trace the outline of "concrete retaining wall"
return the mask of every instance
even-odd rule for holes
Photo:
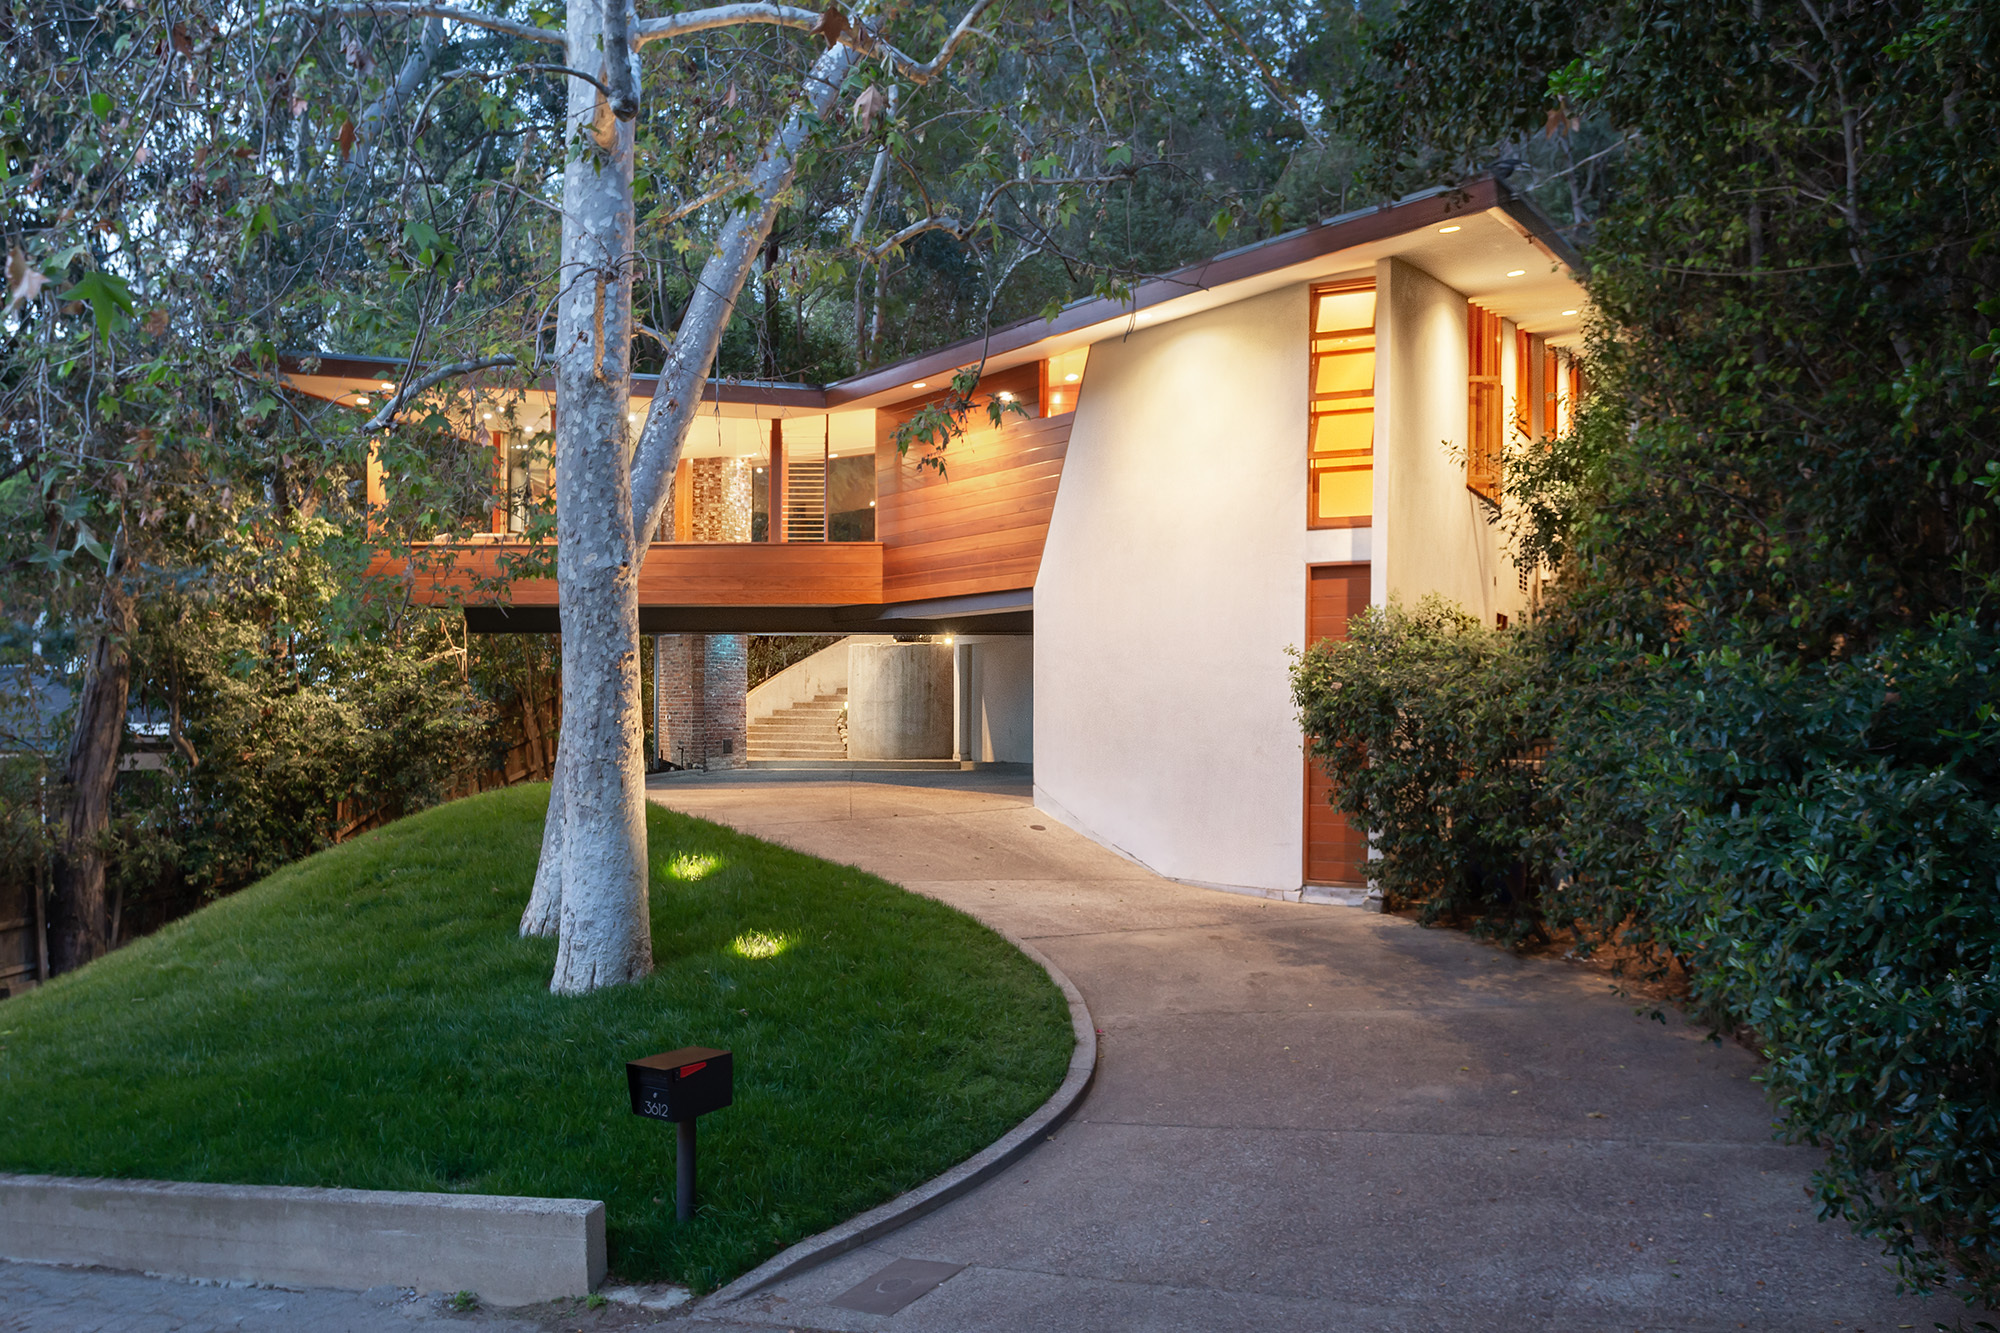
[[[952,646],[942,643],[888,643],[852,645],[849,658],[849,758],[863,760],[947,759],[952,756],[954,712]]]
[[[894,642],[893,635],[852,635],[786,668],[749,691],[746,703],[746,715],[751,722],[768,717],[794,705],[845,689],[849,684],[849,648],[855,645]]]
[[[491,1305],[518,1305],[587,1294],[606,1272],[605,1205],[588,1200],[90,1179],[0,1174],[0,1257],[22,1261],[104,1266],[191,1278],[361,1290],[384,1285],[430,1292],[473,1291]]]

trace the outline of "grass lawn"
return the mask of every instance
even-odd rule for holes
[[[649,810],[655,974],[643,983],[573,999],[547,994],[555,943],[515,936],[537,855],[548,788],[523,785],[438,807],[296,864],[79,972],[0,1004],[0,1169],[51,1174],[594,1198],[607,1202],[611,1267],[626,1278],[717,1286],[787,1245],[920,1183],[992,1142],[1054,1092],[1073,1048],[1063,997],[1038,967],[967,915],[869,876],[655,807]],[[623,1062],[683,1045],[716,1045],[736,1052],[736,1104],[701,1121],[702,1214],[684,1227],[673,1218],[673,1126],[630,1114]]]

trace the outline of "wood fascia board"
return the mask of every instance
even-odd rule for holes
[[[1380,209],[1308,228],[1140,283],[1128,303],[1096,298],[1066,308],[1052,320],[1030,319],[997,330],[987,338],[965,340],[827,387],[826,403],[829,408],[894,401],[913,381],[945,376],[984,357],[990,361],[1091,330],[1109,337],[1121,322],[1177,299],[1257,277],[1498,206],[1508,194],[1492,177],[1482,177],[1457,190],[1442,190]]]

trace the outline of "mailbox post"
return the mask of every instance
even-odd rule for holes
[[[696,1121],[699,1116],[733,1104],[733,1053],[712,1048],[690,1047],[642,1058],[627,1065],[631,1109],[635,1115],[674,1122],[677,1129],[677,1170],[676,1201],[677,1217],[683,1221],[692,1219],[696,1205]]]

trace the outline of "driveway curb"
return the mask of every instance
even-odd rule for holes
[[[1030,943],[988,925],[1042,968],[1063,992],[1069,1008],[1075,1044],[1066,1076],[1054,1094],[1027,1118],[982,1151],[931,1180],[871,1210],[794,1245],[696,1303],[691,1315],[724,1314],[724,1307],[786,1277],[792,1276],[880,1238],[972,1190],[1019,1160],[1068,1118],[1087,1093],[1095,1075],[1097,1048],[1095,1023],[1078,989],[1056,965]]]

